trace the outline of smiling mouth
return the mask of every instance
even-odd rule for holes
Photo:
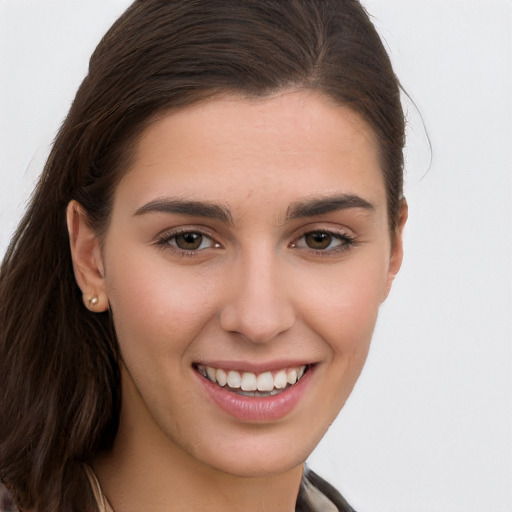
[[[305,365],[277,370],[278,371],[268,371],[257,374],[250,372],[242,372],[235,370],[226,370],[201,364],[195,364],[194,367],[198,373],[211,382],[234,393],[245,396],[254,397],[260,397],[273,396],[281,393],[292,387],[301,380],[304,375],[309,369],[311,365]]]

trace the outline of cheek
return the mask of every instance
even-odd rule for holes
[[[140,352],[150,345],[158,351],[154,354],[157,358],[161,352],[180,351],[190,342],[212,315],[212,306],[208,299],[211,295],[214,279],[206,279],[199,273],[188,272],[171,265],[161,257],[138,257],[134,250],[119,261],[112,261],[107,270],[107,290],[122,354],[129,350]]]
[[[330,268],[326,266],[317,269],[314,277],[304,277],[302,285],[302,304],[303,320],[310,331],[314,333],[326,349],[324,363],[317,369],[322,388],[322,398],[314,405],[316,412],[313,418],[328,418],[323,425],[326,429],[334,420],[350,395],[366,360],[379,308],[385,288],[386,272],[385,258],[376,265],[376,259],[372,258],[373,265],[364,260],[351,260]],[[313,431],[319,427],[316,420],[306,421],[304,427]]]
[[[304,308],[308,310],[308,316],[314,330],[319,333],[329,344],[334,356],[339,355],[343,356],[360,352],[365,356],[374,328],[379,308],[385,293],[387,281],[387,261],[385,257],[380,260],[365,258],[356,259],[345,265],[341,264],[335,268],[319,268],[315,274],[303,280],[303,295]]]

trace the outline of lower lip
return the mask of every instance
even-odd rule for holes
[[[305,392],[313,374],[313,367],[311,367],[297,383],[284,391],[276,395],[261,397],[251,397],[238,394],[216,384],[212,382],[198,373],[198,377],[215,403],[224,411],[236,418],[243,421],[263,423],[278,420],[284,417],[293,410]]]

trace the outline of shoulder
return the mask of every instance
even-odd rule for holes
[[[15,504],[8,490],[4,485],[0,483],[0,512],[18,512],[18,509]]]

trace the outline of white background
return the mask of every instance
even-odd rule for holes
[[[349,502],[360,512],[512,512],[512,15],[511,0],[401,0],[364,0],[391,54],[397,74],[418,107],[406,100],[409,122],[406,193],[410,207],[410,220],[406,232],[406,255],[403,268],[381,313],[367,366],[347,405],[313,456],[309,464],[343,491]],[[4,252],[46,156],[52,140],[87,69],[87,60],[102,34],[127,5],[128,0],[0,0],[0,255]],[[430,150],[418,109],[422,116],[433,146]]]

